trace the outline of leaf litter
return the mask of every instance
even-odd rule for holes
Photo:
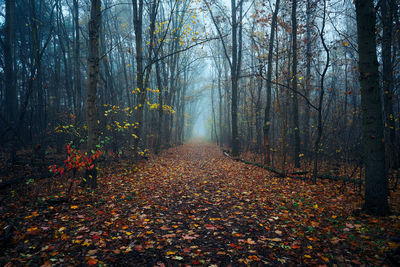
[[[398,263],[400,238],[400,216],[395,215],[385,218],[376,218],[361,214],[356,216],[353,212],[361,204],[359,195],[349,186],[343,191],[342,184],[324,181],[313,185],[304,181],[277,177],[263,169],[234,161],[224,156],[217,146],[205,143],[189,143],[166,151],[139,166],[138,171],[132,171],[129,165],[114,166],[99,181],[99,187],[93,192],[75,190],[71,202],[53,204],[24,201],[19,201],[22,196],[16,196],[0,207],[2,236],[5,232],[4,228],[12,222],[14,230],[10,241],[4,243],[0,253],[0,264],[9,266],[18,265],[75,265],[84,264],[88,266],[123,265],[150,265],[154,266],[185,265],[204,265],[211,266],[247,264],[253,265],[393,265]]]

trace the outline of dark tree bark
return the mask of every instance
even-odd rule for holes
[[[387,168],[398,168],[398,159],[396,159],[396,143],[395,120],[393,109],[393,79],[392,56],[392,27],[393,19],[390,0],[382,0],[381,5],[381,9],[383,29],[382,48],[382,55],[383,71],[382,75],[383,81],[384,117],[385,127],[385,147],[387,151],[388,159],[386,162]]]
[[[317,123],[317,135],[316,140],[314,146],[314,165],[313,182],[315,185],[317,176],[318,168],[318,164],[320,149],[320,145],[323,131],[322,112],[322,106],[325,92],[324,88],[324,84],[325,76],[327,72],[329,66],[330,56],[329,50],[326,44],[324,35],[326,14],[326,0],[324,0],[323,3],[324,4],[323,11],[322,28],[321,26],[320,37],[321,41],[326,54],[326,62],[325,66],[321,75],[320,84],[320,92],[317,112],[318,116]]]
[[[15,48],[15,31],[14,27],[15,13],[15,0],[6,0],[5,40],[4,43],[4,61],[5,83],[5,103],[6,107],[5,113],[8,124],[9,122],[8,129],[15,129],[18,116],[18,103],[17,94],[16,79]],[[17,144],[14,142],[10,142],[9,146],[11,158],[13,163],[15,161],[16,155]]]
[[[149,42],[148,59],[148,63],[145,69],[144,63],[143,48],[143,0],[132,0],[133,8],[133,19],[135,35],[136,52],[137,72],[137,88],[139,89],[138,96],[137,123],[134,150],[135,156],[138,157],[139,155],[138,153],[140,141],[142,137],[144,117],[143,116],[144,112],[144,108],[146,96],[146,89],[148,85],[152,66],[152,53],[154,46],[154,41],[155,21],[158,9],[159,1],[155,0],[151,1],[150,12],[150,24],[149,29],[150,35]]]
[[[79,15],[79,9],[78,0],[74,0],[73,2],[74,20],[75,27],[74,32],[75,32],[74,45],[74,85],[76,93],[75,112],[78,118],[82,117],[81,116],[82,95],[81,84],[80,60],[80,38]]]
[[[96,99],[97,89],[97,85],[99,74],[99,39],[101,20],[101,0],[91,0],[91,8],[89,26],[89,46],[88,69],[87,95],[86,106],[86,118],[88,125],[88,150],[89,152],[96,149],[96,145],[98,144],[98,131],[97,112]],[[96,175],[92,173],[91,186],[96,188]]]
[[[30,0],[31,14],[31,30],[32,46],[31,55],[34,62],[34,66],[31,71],[33,79],[32,83],[34,90],[34,97],[36,97],[36,114],[35,118],[36,122],[30,128],[31,131],[35,130],[40,135],[36,135],[40,138],[37,140],[31,140],[31,142],[40,142],[43,140],[39,140],[43,137],[43,133],[46,123],[45,119],[44,104],[44,89],[42,85],[42,77],[43,79],[42,66],[41,43],[42,43],[41,36],[39,32],[41,29],[37,14],[37,1]],[[33,113],[31,117],[33,119]]]
[[[261,97],[263,85],[262,74],[263,76],[263,66],[262,61],[263,60],[259,59],[258,66],[258,74],[259,76],[257,80],[257,84],[258,90],[257,90],[256,111],[256,121],[255,119],[256,127],[256,145],[257,149],[255,150],[260,153],[263,149],[262,140],[263,139],[262,135],[262,116],[261,114],[262,112]]]
[[[158,112],[157,135],[156,145],[155,150],[155,154],[159,154],[161,147],[161,143],[163,124],[163,108],[162,110],[163,102],[163,86],[161,78],[160,62],[158,60],[156,63],[156,77],[157,87],[159,91],[158,96],[158,105],[159,103]]]
[[[219,141],[217,130],[216,118],[215,114],[214,101],[214,80],[211,86],[211,93],[210,91],[211,100],[212,118],[213,121],[212,126],[212,132],[214,132],[215,140],[218,145]],[[212,138],[212,133],[211,136]]]
[[[382,106],[380,96],[378,65],[376,50],[376,45],[375,24],[376,20],[373,0],[355,0],[358,37],[359,63],[361,95],[362,133],[362,140],[364,152],[365,176],[365,202],[363,208],[365,212],[374,215],[387,215],[391,212],[388,203],[388,182],[385,171],[385,154],[383,138]]]
[[[266,86],[267,86],[266,96],[267,96],[266,102],[263,131],[264,131],[264,164],[270,165],[270,158],[269,135],[269,131],[271,123],[270,113],[271,103],[272,80],[271,82],[272,75],[273,63],[272,61],[275,32],[277,21],[277,17],[279,10],[280,0],[276,0],[275,7],[272,18],[271,29],[270,34],[268,51],[267,74]]]
[[[143,51],[142,47],[143,39],[142,35],[143,13],[143,0],[132,0],[133,10],[133,22],[135,34],[136,56],[136,76],[137,88],[139,88],[138,99],[138,103],[137,122],[139,123],[135,132],[134,152],[136,157],[138,155],[139,143],[142,131],[143,115],[143,106],[140,105],[140,103],[144,103],[145,95],[146,92],[144,87],[143,58]]]
[[[5,93],[6,113],[7,119],[12,128],[15,123],[17,119],[18,113],[17,91],[16,84],[16,73],[14,61],[14,55],[15,31],[14,27],[15,11],[15,0],[6,0],[6,9],[5,32],[4,52],[5,70],[5,84],[6,88]]]
[[[127,62],[125,56],[125,51],[123,51],[122,42],[123,41],[119,35],[117,46],[119,54],[120,54],[123,72],[124,82],[124,84],[126,96],[128,107],[132,107],[131,99],[131,95],[130,84],[128,80],[127,67]],[[118,28],[117,27],[117,23],[115,19],[114,22],[114,29],[117,33]]]
[[[218,73],[218,87],[217,85],[218,91],[218,95],[219,99],[218,103],[219,117],[219,132],[220,134],[219,145],[222,149],[224,143],[223,140],[223,128],[222,113],[223,115],[222,104],[223,99],[222,96],[221,82],[222,74],[222,66],[219,66]]]
[[[240,75],[241,64],[242,42],[242,18],[243,10],[242,6],[244,2],[240,1],[238,7],[236,1],[237,0],[231,0],[231,4],[232,32],[232,61],[231,70],[232,92],[231,117],[232,116],[232,156],[238,156],[240,148],[240,143],[238,131],[238,83]],[[237,15],[237,10],[240,9],[239,21]]]
[[[307,0],[306,11],[306,65],[305,88],[305,95],[308,100],[311,89],[310,82],[311,84],[311,59],[312,61],[311,47],[311,0]],[[305,111],[304,140],[304,150],[309,152],[310,146],[310,105],[307,103],[305,107]]]
[[[298,82],[297,77],[297,0],[292,0],[292,61],[293,59],[292,66],[292,79],[293,99],[293,112],[294,134],[294,162],[295,168],[300,168],[300,136],[299,121],[298,108],[297,85]]]

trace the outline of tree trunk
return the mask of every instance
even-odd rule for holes
[[[34,136],[39,138],[31,142],[41,142],[44,135],[42,134],[46,126],[45,116],[44,111],[44,89],[42,85],[42,65],[40,52],[41,48],[41,43],[39,30],[41,29],[39,26],[39,22],[37,18],[37,2],[30,0],[31,14],[31,22],[32,54],[32,58],[34,63],[31,72],[34,79],[32,82],[34,90],[34,97],[36,97],[36,109],[31,111],[33,115],[35,110],[36,114],[36,118],[35,116],[36,123],[32,125],[31,130],[34,131],[34,127],[36,127],[36,133],[40,133]]]
[[[160,152],[162,135],[163,119],[163,108],[162,110],[163,102],[163,86],[160,74],[160,63],[158,60],[156,63],[156,78],[157,86],[159,91],[158,96],[158,105],[159,103],[158,112],[157,135],[156,145],[155,150],[155,154],[157,154]]]
[[[263,69],[262,59],[259,59],[258,70],[259,76],[257,80],[257,84],[258,90],[257,90],[256,111],[256,145],[257,147],[256,152],[259,153],[263,150],[262,147],[262,128],[261,130],[262,125],[261,110],[262,112],[261,101],[261,97],[263,85],[262,75]]]
[[[222,116],[223,113],[222,108],[222,104],[223,98],[222,100],[221,83],[222,70],[221,66],[219,66],[218,73],[218,93],[219,99],[218,104],[219,102],[219,109],[218,107],[219,113],[219,132],[220,136],[219,145],[222,149],[223,146],[223,137],[224,139]]]
[[[16,121],[18,113],[17,92],[16,84],[15,79],[14,51],[15,35],[14,23],[15,13],[15,0],[6,0],[6,10],[5,33],[4,51],[5,69],[5,79],[6,91],[5,95],[6,111],[6,115],[11,127]]]
[[[79,15],[79,9],[78,0],[74,0],[73,2],[74,18],[75,30],[74,28],[75,33],[74,46],[74,84],[76,95],[75,112],[78,119],[81,118],[82,93],[81,90],[81,83],[80,60],[80,38]]]
[[[315,185],[317,176],[318,168],[318,163],[320,150],[320,146],[322,135],[323,130],[322,117],[322,109],[324,94],[325,93],[324,88],[324,84],[325,76],[329,67],[330,55],[329,51],[326,45],[324,36],[326,13],[326,0],[323,1],[324,4],[322,22],[322,26],[320,34],[320,38],[324,49],[326,53],[326,63],[323,71],[321,76],[320,85],[320,92],[317,113],[318,113],[317,128],[317,135],[314,147],[314,165],[313,182]]]
[[[277,24],[277,17],[279,10],[280,0],[276,0],[274,13],[272,19],[268,51],[268,62],[266,87],[267,87],[266,95],[267,95],[265,111],[263,132],[264,130],[264,147],[265,145],[264,154],[264,164],[270,165],[270,158],[269,137],[269,131],[271,123],[270,114],[271,103],[271,99],[272,81],[271,82],[272,74],[273,64],[272,60],[275,31]]]
[[[393,106],[392,102],[393,94],[393,80],[392,57],[391,48],[392,50],[392,27],[393,19],[391,7],[390,0],[383,0],[381,3],[381,7],[383,28],[382,51],[383,73],[382,72],[383,84],[384,112],[385,118],[384,122],[385,124],[385,140],[386,154],[388,157],[386,163],[387,169],[392,168],[396,169],[398,166],[396,156],[396,148],[395,117],[393,111]]]
[[[231,114],[232,118],[232,155],[235,157],[239,155],[240,145],[238,130],[238,82],[240,74],[241,62],[242,38],[242,20],[241,22],[243,12],[242,7],[243,2],[240,2],[240,6],[236,6],[236,0],[231,0],[232,34],[232,59],[231,72],[232,94]],[[240,8],[239,22],[237,19],[237,11]]]
[[[376,50],[376,45],[375,24],[376,20],[373,0],[355,0],[358,37],[359,61],[360,80],[361,90],[362,138],[364,153],[363,157],[365,165],[365,202],[363,208],[365,212],[374,215],[387,215],[391,212],[388,203],[388,182],[385,171],[385,155],[383,137],[382,106],[380,96],[378,65]]]
[[[311,88],[310,84],[311,82],[311,62],[312,58],[311,49],[311,5],[310,0],[307,0],[306,21],[306,66],[305,89],[305,96],[309,99]],[[303,151],[310,151],[310,105],[307,103],[305,107],[305,111],[304,140],[304,146]],[[309,153],[306,154],[309,155]]]
[[[212,118],[213,122],[212,123],[211,140],[212,138],[212,132],[214,132],[215,140],[218,145],[219,141],[219,140],[217,132],[217,128],[215,112],[214,103],[214,84],[215,86],[214,80],[211,86],[211,90],[210,94],[211,96],[211,100]]]
[[[16,70],[15,57],[14,59],[15,53],[15,31],[14,27],[15,11],[15,0],[6,0],[6,12],[5,31],[4,54],[4,58],[5,64],[4,68],[5,76],[5,92],[6,118],[9,124],[8,128],[9,127],[13,128],[16,127],[18,112],[17,90],[16,83]],[[11,142],[9,148],[11,157],[13,163],[16,156],[16,142]]]
[[[297,85],[298,81],[297,80],[297,16],[297,0],[292,0],[292,47],[293,51],[292,56],[293,60],[292,65],[292,88],[294,92],[293,95],[293,112],[294,134],[294,158],[295,168],[300,168],[300,136],[299,123],[298,108]]]
[[[89,26],[89,46],[88,69],[87,95],[86,106],[86,117],[88,125],[88,151],[90,152],[96,149],[96,145],[98,144],[98,131],[97,112],[96,101],[97,85],[99,73],[99,37],[101,21],[101,5],[100,0],[91,0],[91,8]],[[92,173],[91,181],[91,185],[93,188],[97,186],[96,175]]]
[[[143,113],[143,106],[139,103],[144,103],[145,97],[144,79],[143,66],[142,34],[143,14],[143,0],[139,0],[139,4],[137,0],[132,0],[133,8],[133,21],[135,34],[136,56],[136,72],[137,88],[139,89],[138,96],[138,107],[136,115],[137,119],[136,120],[138,124],[135,133],[134,152],[136,158],[138,154],[139,143],[142,131]]]

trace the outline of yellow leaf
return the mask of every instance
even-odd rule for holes
[[[318,207],[318,205],[316,203],[313,207],[317,209]]]
[[[311,256],[306,254],[303,256],[306,258],[311,258]]]
[[[93,243],[87,240],[85,240],[85,242],[81,245],[83,246],[87,246],[87,247],[91,245]]]
[[[126,232],[126,236],[127,234],[129,236],[133,234],[130,232]]]
[[[38,230],[38,227],[30,227],[32,228],[28,228],[27,231],[28,232],[30,232]]]
[[[76,210],[74,209],[78,209],[78,206],[77,205],[74,205],[70,206],[70,208]]]
[[[173,255],[177,253],[174,251],[168,251],[167,250],[166,255]]]

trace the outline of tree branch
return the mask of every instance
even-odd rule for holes
[[[297,90],[295,90],[291,87],[281,83],[275,82],[277,81],[270,80],[261,75],[253,74],[248,74],[250,75],[245,75],[240,77],[240,78],[249,77],[253,77],[253,76],[262,78],[263,80],[268,81],[272,83],[274,83],[287,89],[288,89],[304,98],[308,105],[314,109],[317,110],[319,109],[313,104],[311,102],[305,95]]]
[[[225,55],[229,64],[230,68],[232,68],[232,63],[230,58],[227,52],[227,50],[225,42],[224,42],[222,34],[220,28],[218,26],[214,16],[208,2],[205,0],[203,0],[207,7],[209,11],[213,22],[217,30],[218,34],[223,46],[224,52]]]

